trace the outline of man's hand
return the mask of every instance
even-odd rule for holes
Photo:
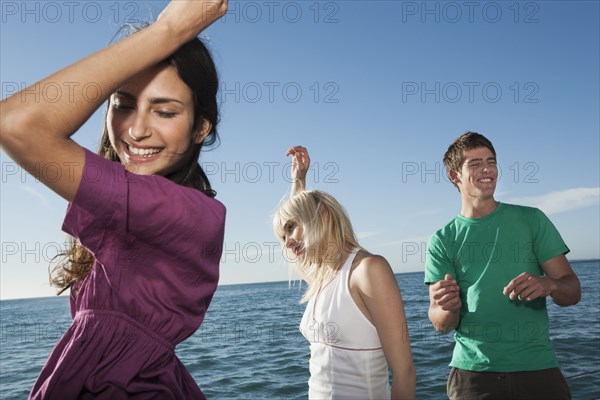
[[[460,310],[462,303],[460,297],[460,289],[457,283],[450,274],[446,274],[445,279],[431,285],[430,291],[432,302],[444,311],[456,311]]]
[[[508,296],[512,300],[518,299],[524,301],[532,301],[538,298],[550,295],[555,288],[556,285],[552,279],[544,276],[534,276],[527,272],[523,272],[515,278],[509,282],[507,286],[503,290],[503,294]]]

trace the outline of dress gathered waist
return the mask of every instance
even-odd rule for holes
[[[128,315],[119,311],[107,310],[84,309],[77,312],[73,321],[74,324],[84,323],[98,319],[106,322],[106,320],[111,320],[115,322],[120,321],[138,333],[153,341],[172,352],[175,350],[175,345],[170,342],[166,339],[148,328]]]
[[[76,312],[72,323],[53,350],[30,394],[30,400],[95,399],[206,399],[197,384],[175,354],[175,346],[163,336],[158,334],[134,319],[128,314],[116,310],[84,309]]]

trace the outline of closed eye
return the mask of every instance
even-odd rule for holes
[[[135,107],[135,103],[129,99],[122,96],[116,95],[115,94],[112,98],[112,108],[116,110],[133,110]]]
[[[296,226],[296,222],[292,221],[289,221],[285,223],[283,227],[283,230],[286,235],[291,235]]]
[[[177,114],[178,113],[170,112],[157,111],[157,114],[162,118],[172,118],[176,116]]]
[[[114,102],[113,105],[113,109],[118,110],[132,110],[135,108],[132,106],[116,102]]]

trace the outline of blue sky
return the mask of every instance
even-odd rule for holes
[[[441,159],[448,145],[467,129],[489,136],[496,147],[501,174],[496,197],[501,201],[537,206],[548,214],[571,249],[570,259],[599,258],[600,129],[599,122],[599,3],[595,1],[474,2],[366,1],[232,1],[229,14],[202,34],[212,50],[221,75],[221,146],[203,155],[201,161],[228,212],[221,276],[221,284],[287,280],[289,272],[271,228],[271,216],[289,188],[289,160],[283,156],[290,145],[307,145],[314,163],[308,177],[308,187],[329,191],[346,207],[361,241],[368,250],[386,256],[397,273],[422,270],[427,238],[460,211],[460,196],[444,176]],[[106,45],[127,18],[147,20],[163,9],[165,1],[78,2],[1,1],[0,64],[1,98]],[[54,295],[47,282],[47,263],[64,245],[64,234],[59,231],[67,203],[25,173],[2,152],[1,231],[2,255],[0,299]],[[104,116],[98,111],[74,137],[85,147],[96,149]],[[51,87],[40,90],[40,96],[56,96]]]

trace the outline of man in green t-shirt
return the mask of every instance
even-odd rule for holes
[[[455,346],[451,363],[452,369],[448,378],[447,392],[449,399],[571,399],[570,391],[559,367],[549,336],[546,297],[550,296],[557,305],[564,306],[576,304],[581,296],[580,283],[565,256],[569,251],[557,230],[544,213],[535,208],[499,203],[493,198],[498,174],[495,151],[491,142],[482,135],[468,131],[458,138],[448,149],[444,157],[444,162],[449,178],[461,194],[462,205],[460,214],[431,237],[428,244],[425,268],[425,281],[429,286],[430,300],[429,317],[436,330],[444,333],[455,330]]]

